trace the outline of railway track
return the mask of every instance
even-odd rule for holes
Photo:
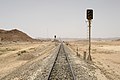
[[[64,45],[61,43],[60,47],[54,62],[51,70],[48,77],[48,80],[75,80],[75,79],[72,68],[69,62],[69,60],[67,54],[64,49]]]

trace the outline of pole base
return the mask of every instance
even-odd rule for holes
[[[91,55],[88,55],[87,59],[88,61],[92,61]]]

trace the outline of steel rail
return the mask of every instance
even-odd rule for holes
[[[63,52],[65,56],[65,58],[68,64],[69,69],[70,68],[69,72],[70,71],[72,75],[72,80],[75,80],[75,76],[73,72],[73,70],[69,62],[70,62],[68,58],[68,55],[65,51],[63,43],[61,43],[57,54],[54,62],[51,70],[50,71],[49,76],[48,74],[48,79],[46,80],[52,80],[50,78],[55,65],[60,52],[61,48],[63,48]]]

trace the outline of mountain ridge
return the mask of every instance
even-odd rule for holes
[[[0,29],[0,40],[3,41],[33,41],[34,39],[29,36],[25,33],[17,29],[8,30]]]

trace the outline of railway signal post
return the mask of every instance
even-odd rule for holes
[[[54,41],[56,41],[56,35],[54,35]]]
[[[88,24],[89,32],[89,53],[87,59],[88,61],[92,61],[91,54],[91,22],[93,18],[93,10],[91,9],[87,9],[87,18],[89,25]]]

